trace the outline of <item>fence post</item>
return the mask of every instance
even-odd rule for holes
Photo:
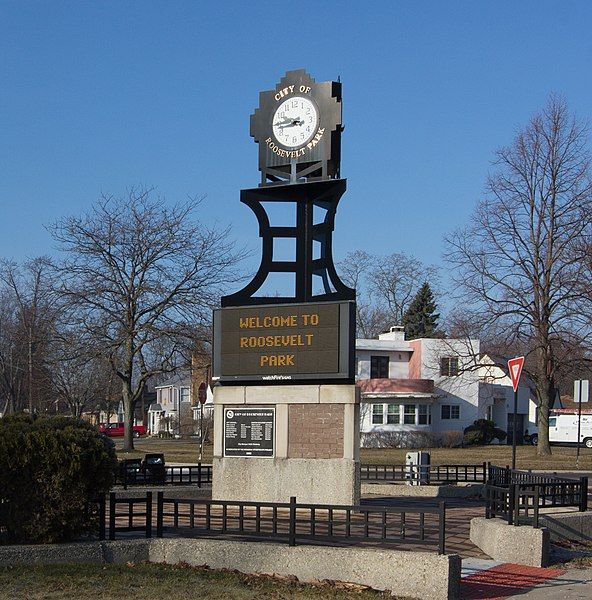
[[[514,484],[515,491],[514,494],[514,520],[513,524],[516,526],[519,526],[520,498],[520,488],[519,484]]]
[[[540,491],[540,486],[536,485],[535,487],[534,502],[534,510],[533,521],[534,519],[533,525],[535,528],[539,528],[539,513]]]
[[[491,514],[491,492],[490,488],[488,484],[485,484],[485,499],[486,503],[485,510],[485,517],[486,519],[490,519],[492,515]]]
[[[201,488],[201,462],[198,462],[198,488]]]
[[[114,492],[111,492],[109,496],[109,540],[115,540],[115,522],[116,500],[116,496]]]
[[[492,463],[486,462],[484,460],[483,465],[483,482],[484,484],[487,482],[488,478],[489,465]]]
[[[289,533],[289,546],[296,546],[296,497],[292,496],[290,498],[290,510]]]
[[[445,539],[446,517],[446,501],[439,501],[439,537],[438,554],[445,554]]]
[[[506,508],[507,512],[507,521],[509,525],[512,525],[514,521],[513,517],[514,505],[515,489],[515,485],[511,484],[510,483],[508,491]]]
[[[580,478],[580,503],[579,512],[583,512],[587,511],[588,497],[588,478],[589,477],[585,476]]]
[[[146,497],[146,538],[152,538],[152,508],[153,504],[152,499],[153,495],[151,491],[148,491]]]
[[[164,491],[157,491],[157,531],[156,533],[157,537],[162,538],[163,536],[163,521],[164,499]]]
[[[106,515],[106,502],[105,493],[101,493],[98,498],[99,520],[99,540],[105,540],[106,536],[106,529],[105,525]]]

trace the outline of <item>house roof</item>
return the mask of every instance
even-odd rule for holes
[[[190,374],[185,371],[180,371],[171,376],[170,378],[155,386],[155,389],[158,389],[168,387],[183,387],[191,385],[191,381]]]
[[[377,393],[412,394],[434,394],[434,381],[426,379],[361,379],[356,382],[356,384],[364,394]]]

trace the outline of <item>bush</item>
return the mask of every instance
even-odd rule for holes
[[[507,437],[507,433],[503,430],[496,427],[493,421],[482,419],[478,419],[470,426],[464,429],[464,444],[469,445],[484,445],[489,444],[495,439],[501,442]]]
[[[0,418],[0,502],[3,506],[3,524],[6,529],[9,543],[52,543],[72,540],[85,533],[96,531],[98,527],[98,519],[89,512],[89,502],[111,488],[117,462],[113,444],[89,424],[76,419],[61,417],[37,417],[21,414]]]

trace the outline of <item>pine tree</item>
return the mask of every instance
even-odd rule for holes
[[[411,339],[425,337],[433,337],[436,333],[438,320],[440,315],[435,312],[437,307],[429,283],[425,282],[411,302],[403,318],[403,324],[405,328],[406,339]]]

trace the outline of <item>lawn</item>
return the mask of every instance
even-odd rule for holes
[[[502,466],[511,464],[511,446],[501,445],[491,445],[489,446],[474,446],[466,448],[437,448],[427,449],[431,454],[431,463],[436,465],[449,464],[478,464],[488,461]],[[164,452],[167,463],[182,463],[186,464],[197,463],[198,453],[198,443],[194,440],[173,439],[163,440],[156,438],[145,438],[135,441],[135,453],[122,453],[122,440],[117,440],[118,458],[127,458],[141,457],[148,452]],[[523,469],[566,470],[575,470],[576,448],[553,446],[551,457],[538,457],[534,446],[518,446],[517,451],[517,467]],[[363,464],[405,464],[405,456],[409,449],[361,449],[361,460]],[[583,447],[580,451],[580,470],[592,470],[592,450]],[[212,463],[212,445],[207,445],[204,450],[203,464]]]
[[[122,439],[115,439],[118,458],[143,458],[145,453],[164,453],[166,462],[168,463],[193,464],[198,462],[199,442],[193,439],[163,439],[148,437],[134,440],[135,451],[127,453],[122,450],[123,443]],[[211,444],[204,445],[204,453],[202,463],[211,465],[212,459],[213,448]]]
[[[24,599],[31,600],[125,600],[181,600],[199,598],[207,598],[211,600],[244,600],[265,598],[282,599],[351,599],[366,600],[384,598],[393,598],[389,594],[346,584],[325,584],[313,585],[265,576],[249,576],[237,572],[217,571],[202,567],[140,563],[122,565],[63,565],[0,567],[0,598],[8,600]]]
[[[503,466],[511,464],[512,452],[511,446],[501,445],[489,445],[487,446],[473,446],[465,448],[437,448],[427,449],[430,453],[431,463],[436,465],[453,464],[478,464],[489,461],[496,465]],[[576,458],[576,448],[568,447],[552,446],[552,455],[548,457],[540,457],[536,454],[537,448],[533,446],[517,446],[516,463],[518,469],[559,470],[575,470]],[[410,449],[361,449],[361,464],[405,464],[405,455]],[[592,450],[583,448],[580,451],[580,458],[579,465],[581,470],[592,470]]]

